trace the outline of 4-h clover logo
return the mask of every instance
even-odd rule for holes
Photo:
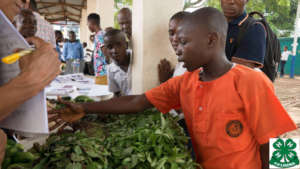
[[[293,167],[297,165],[299,165],[299,161],[296,150],[297,144],[292,139],[288,139],[285,141],[282,139],[280,138],[276,140],[272,145],[274,149],[274,151],[272,154],[272,156],[270,162],[271,165],[281,168],[288,168]],[[298,141],[297,143],[299,143]]]

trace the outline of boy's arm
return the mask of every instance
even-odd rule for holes
[[[114,98],[110,100],[99,102],[85,103],[81,104],[77,104],[60,100],[60,102],[66,105],[66,107],[62,109],[58,110],[54,110],[49,112],[51,114],[57,114],[59,115],[52,117],[55,119],[59,118],[66,122],[73,122],[77,121],[83,117],[87,114],[124,114],[135,113],[140,112],[149,108],[153,107],[153,106],[148,100],[144,94],[140,95],[126,96]]]
[[[124,96],[112,99],[107,101],[78,104],[68,102],[60,101],[67,107],[60,110],[55,110],[49,113],[58,114],[60,118],[64,121],[69,122],[73,122],[78,120],[83,117],[86,113],[101,114],[123,114],[136,113],[151,108],[155,106],[157,109],[163,113],[166,113],[173,108],[180,108],[180,96],[179,92],[180,88],[180,84],[184,76],[179,76],[169,80],[169,81],[159,86],[148,91],[144,94],[140,95]]]
[[[63,55],[65,61],[67,58],[67,43],[65,43],[63,47]]]
[[[121,91],[116,80],[115,81],[115,76],[113,72],[111,71],[111,67],[112,65],[108,67],[107,73],[108,77],[107,75],[108,79],[108,88],[110,92],[114,93],[114,97],[115,96],[119,97],[121,95],[117,95],[121,93]]]
[[[87,113],[92,113],[119,114],[123,114],[134,113],[142,111],[146,110],[144,109],[152,108],[153,106],[148,100],[144,94],[142,95],[124,96],[122,97],[114,98],[110,100],[106,101],[99,102],[95,102],[83,104],[82,105],[83,110]]]
[[[84,53],[82,45],[80,43],[80,56],[81,54],[80,59],[82,60],[84,57]]]
[[[260,147],[260,153],[262,164],[262,169],[269,169],[269,143],[265,143],[267,144],[262,144]]]

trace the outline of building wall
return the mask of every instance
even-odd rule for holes
[[[133,93],[138,94],[142,93],[158,85],[159,85],[158,76],[158,65],[161,59],[166,58],[172,62],[174,67],[176,63],[176,57],[175,53],[170,44],[168,36],[168,25],[170,17],[178,11],[182,10],[183,6],[182,0],[133,0],[133,6],[132,10],[133,16],[133,48],[134,58],[132,80]]]
[[[87,0],[87,9],[83,9],[82,14],[80,25],[80,37],[81,41],[84,41],[88,43],[88,48],[92,48],[93,44],[94,43],[90,42],[89,37],[92,33],[89,30],[87,26],[87,19],[88,15],[92,13],[96,13],[100,15],[100,18],[101,26],[103,29],[109,26],[113,26],[114,20],[114,1],[112,0]]]
[[[80,38],[81,42],[85,42],[89,43],[89,33],[87,25],[87,19],[86,21],[87,15],[87,10],[85,9],[83,9],[82,12],[80,24]]]

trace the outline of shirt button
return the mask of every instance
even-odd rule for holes
[[[200,111],[204,110],[203,109],[200,105],[199,110]]]

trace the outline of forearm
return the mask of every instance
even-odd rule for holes
[[[262,164],[262,169],[269,169],[269,143],[267,143],[260,146],[260,153]]]
[[[30,81],[28,77],[29,77],[25,72],[24,74],[17,76],[17,77],[6,84],[0,87],[0,94],[1,92],[0,99],[0,121],[4,119],[19,106],[27,100],[34,96],[40,91],[44,88],[43,87],[42,84],[36,83],[34,81]]]
[[[125,96],[111,99],[111,100],[104,101],[100,102],[86,103],[82,105],[85,112],[87,113],[116,114],[121,114],[134,113],[142,111],[149,108],[153,107],[153,106],[147,99],[145,95],[134,95],[132,96]]]

